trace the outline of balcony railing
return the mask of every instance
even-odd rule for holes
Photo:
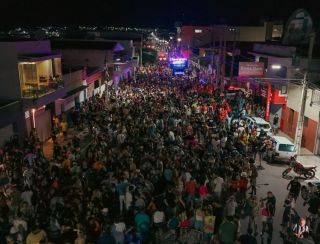
[[[56,91],[58,89],[64,87],[64,83],[61,79],[60,81],[50,82],[49,81],[48,85],[41,85],[36,87],[32,86],[31,85],[26,88],[22,89],[22,97],[25,98],[38,98],[40,97]]]

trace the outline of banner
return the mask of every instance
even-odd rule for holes
[[[238,76],[247,77],[262,77],[264,74],[264,63],[260,62],[239,62],[239,71]]]

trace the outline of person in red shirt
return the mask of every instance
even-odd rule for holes
[[[248,185],[247,173],[246,172],[242,172],[241,175],[241,177],[239,181],[239,190],[241,198],[244,199],[246,197],[246,193]]]
[[[222,121],[222,123],[226,121],[227,113],[227,112],[222,106],[219,110],[219,119],[221,123]]]
[[[196,182],[191,176],[190,180],[185,183],[185,188],[187,195],[187,202],[193,206],[193,203],[195,196],[197,188]]]

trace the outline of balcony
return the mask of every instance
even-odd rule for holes
[[[29,55],[19,56],[18,67],[21,91],[21,95],[24,100],[24,104],[27,106],[41,105],[45,105],[65,95],[64,86],[62,79],[61,66],[61,55],[45,54],[27,54]]]
[[[45,82],[49,85],[43,85],[37,86],[39,85],[26,84],[24,88],[22,90],[22,97],[27,99],[34,98],[38,98],[47,94],[54,92],[60,88],[63,88],[64,86],[63,82],[62,80],[56,81],[49,81],[49,80]]]
[[[37,107],[49,104],[60,98],[62,98],[66,96],[66,92],[64,86],[64,82],[61,80],[53,82],[48,82],[48,85],[38,86],[40,87],[34,86],[24,87],[24,89],[22,89],[22,95],[24,107]]]

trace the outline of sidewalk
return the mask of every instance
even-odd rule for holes
[[[68,131],[67,138],[63,138],[65,137],[60,132],[57,136],[57,141],[61,146],[65,146],[66,145],[70,142],[71,144],[73,136],[76,135],[79,137],[80,141],[80,146],[81,150],[85,150],[85,148],[89,145],[91,141],[91,137],[88,132],[88,129],[86,128],[82,131],[78,131],[73,128],[70,128]],[[43,145],[43,150],[44,154],[47,159],[52,159],[53,155],[53,142],[51,138],[50,137]]]
[[[316,178],[320,179],[320,157],[316,155],[315,156],[312,152],[305,148],[301,147],[300,152],[300,153],[297,158],[297,161],[304,165],[305,166],[317,166],[317,168],[315,176]],[[281,136],[288,138],[289,140],[293,142],[293,139],[281,131],[279,131],[278,135]]]

